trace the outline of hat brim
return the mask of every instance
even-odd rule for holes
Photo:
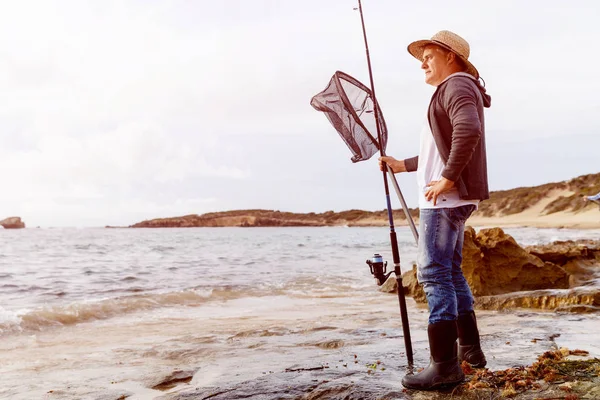
[[[422,62],[423,60],[423,54],[424,50],[427,45],[436,45],[451,51],[459,57],[464,63],[467,68],[466,72],[471,75],[478,79],[479,79],[479,73],[475,66],[465,58],[458,54],[451,48],[443,43],[431,40],[419,40],[412,43],[408,45],[407,49],[410,54],[418,60]]]

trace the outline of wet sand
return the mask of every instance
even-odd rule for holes
[[[169,399],[302,398],[311,393],[317,398],[418,398],[402,390],[400,380],[407,370],[397,297],[374,290],[372,294],[358,298],[307,298],[267,297],[235,300],[203,307],[176,308],[51,329],[44,332],[4,338],[1,343],[0,397],[15,399],[77,399],[86,398]],[[596,334],[600,316],[521,311],[505,312],[481,312],[478,316],[489,369],[495,370],[530,364],[544,351],[562,346],[589,350],[592,357],[600,357],[600,337]],[[410,325],[416,366],[426,366],[429,356],[426,334],[427,311],[408,299]]]

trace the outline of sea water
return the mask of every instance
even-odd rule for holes
[[[308,348],[326,352],[369,344],[380,334],[398,341],[397,298],[378,292],[365,261],[378,252],[392,265],[388,228],[311,227],[307,228],[215,228],[129,229],[73,228],[8,230],[0,231],[0,397],[29,399],[52,395],[56,398],[90,398],[110,390],[133,394],[135,398],[152,398],[158,393],[151,382],[173,369],[205,369],[202,374],[195,374],[192,383],[202,385],[220,381],[249,378],[257,368],[245,365],[269,354],[269,369],[281,368],[303,358],[305,363],[315,356],[308,352],[299,353],[297,348]],[[513,228],[505,230],[522,245],[542,244],[558,240],[599,238],[600,230]],[[408,227],[399,227],[397,234],[403,272],[409,270],[416,260],[417,249]],[[424,322],[426,312],[409,300],[410,313]],[[207,362],[215,367],[206,369]]]

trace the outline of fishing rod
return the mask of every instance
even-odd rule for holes
[[[388,171],[394,180],[396,192],[402,200],[403,208],[408,220],[416,240],[418,241],[418,236],[411,217],[407,210],[404,200],[391,168],[388,166],[382,170],[386,199],[387,210],[390,229],[390,242],[391,242],[395,276],[397,282],[398,294],[406,354],[410,368],[413,364],[413,355],[405,295],[402,280],[400,264],[400,257],[398,247],[396,231],[395,230],[387,176]],[[372,259],[367,261],[372,273],[381,285],[391,273],[385,274],[386,271],[387,261],[384,265],[382,257],[375,253]],[[360,14],[367,59],[371,90],[371,94],[374,105],[377,104],[368,44],[361,0],[358,0],[358,7]],[[380,155],[385,157],[385,152],[380,124],[379,107],[374,106],[374,115],[376,123]]]

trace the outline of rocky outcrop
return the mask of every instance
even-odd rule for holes
[[[550,244],[534,246],[529,246],[525,248],[530,254],[534,255],[544,261],[554,263],[560,265],[569,275],[569,287],[574,288],[579,286],[586,285],[593,281],[599,273],[598,267],[600,264],[600,242],[591,240],[580,240],[576,241],[557,241]]]
[[[478,296],[495,295],[519,291],[525,291],[555,288],[568,288],[569,281],[567,272],[557,264],[546,262],[519,246],[512,237],[499,228],[483,229],[478,233],[471,227],[466,227],[462,269],[474,295]]]
[[[25,224],[21,219],[20,217],[10,217],[0,221],[0,225],[6,229],[20,229],[25,228]]]
[[[520,308],[527,308],[581,313],[590,312],[596,312],[600,311],[600,289],[591,287],[580,287],[580,288],[565,290],[546,290],[527,292],[520,292],[507,294],[496,296],[485,296],[476,298],[476,307],[480,309],[493,310],[498,310]]]
[[[476,299],[477,308],[496,310],[521,307],[576,312],[591,312],[600,311],[600,288],[598,284],[600,280],[600,241],[566,241],[540,246],[520,247],[511,236],[506,234],[500,228],[482,229],[477,235],[472,227],[466,227],[462,269]],[[426,303],[426,296],[417,281],[416,267],[402,275],[405,293],[411,296],[419,303]],[[385,286],[387,292],[396,292],[397,285],[390,280]]]
[[[564,265],[574,260],[591,260],[600,261],[600,242],[592,240],[583,240],[571,241],[558,241],[544,245],[529,246],[525,247],[528,252],[546,262],[550,262],[561,265]]]

